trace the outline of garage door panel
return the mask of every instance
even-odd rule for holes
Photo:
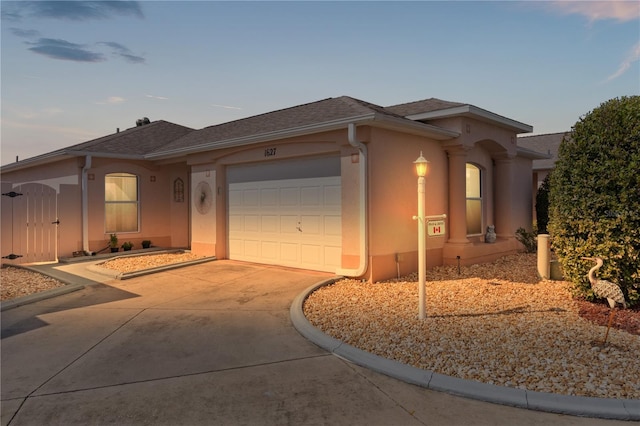
[[[261,190],[260,197],[261,207],[278,206],[278,192],[277,188],[264,188]]]
[[[243,229],[243,216],[239,215],[234,215],[229,217],[229,231],[232,232],[241,232]]]
[[[291,215],[284,215],[280,217],[280,232],[284,234],[296,234],[300,232],[298,229],[299,227],[299,217]]]
[[[228,203],[229,207],[242,206],[242,190],[231,190],[229,192],[228,199]]]
[[[289,262],[288,264],[292,263],[296,263],[299,261],[298,256],[298,244],[292,243],[280,243],[280,253],[281,259],[285,262]]]
[[[243,206],[246,207],[257,207],[260,205],[259,192],[257,189],[245,189],[243,192]]]
[[[321,265],[322,261],[321,257],[322,249],[319,245],[307,245],[303,244],[301,247],[301,259],[303,263],[311,265]]]
[[[229,184],[229,228],[229,255],[231,259],[243,260],[333,272],[340,266],[341,256],[341,201],[340,176],[329,177],[294,179],[277,181],[238,182]]]
[[[341,206],[341,187],[337,185],[327,186],[323,187],[324,193],[324,206],[332,206],[339,209]]]
[[[279,219],[277,215],[261,215],[261,232],[266,233],[275,233],[279,232]]]
[[[260,241],[254,240],[244,240],[243,253],[244,255],[249,257],[256,258],[260,257],[260,250],[259,252],[260,245]]]
[[[312,216],[308,215],[303,215],[305,216],[301,216],[301,228],[303,233],[307,235],[321,235],[321,226],[320,226],[322,218],[316,215]]]
[[[305,187],[301,188],[301,206],[311,206],[315,208],[321,204],[322,188],[317,186],[312,187]]]
[[[336,246],[324,246],[324,263],[329,266],[331,266],[338,269],[341,265],[341,253],[342,251],[340,247]]]
[[[244,218],[244,231],[247,232],[259,232],[260,230],[259,223],[260,217],[257,215],[245,215]]]
[[[279,200],[281,206],[299,206],[299,197],[300,193],[299,188],[295,187],[295,188],[290,187],[286,188],[280,188],[280,195]]]
[[[330,236],[341,237],[341,232],[342,222],[340,216],[330,216],[328,215],[323,217],[324,225],[324,234]]]
[[[276,241],[263,241],[261,247],[261,257],[265,259],[276,260],[278,257],[279,243]]]

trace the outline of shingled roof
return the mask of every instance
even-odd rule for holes
[[[569,132],[562,132],[558,133],[555,133],[518,137],[517,142],[519,146],[550,156],[548,159],[533,160],[533,170],[548,170],[553,169],[558,158],[558,149],[563,139]]]
[[[201,129],[156,150],[152,156],[179,151],[205,145],[214,148],[217,143],[260,135],[266,135],[286,131],[290,129],[310,127],[359,118],[380,114],[402,118],[380,106],[346,96],[336,97],[274,111]]]
[[[80,152],[106,154],[116,154],[120,156],[140,156],[140,159],[146,154],[172,142],[194,131],[194,129],[172,123],[163,120],[159,120],[147,124],[135,127],[119,132],[65,148],[63,151],[70,152]]]
[[[397,114],[401,116],[408,116],[428,112],[452,108],[465,105],[464,103],[450,102],[435,98],[430,98],[428,99],[396,105],[385,107],[386,111]]]
[[[147,124],[135,127],[85,142],[74,145],[33,157],[14,163],[7,164],[2,166],[2,171],[7,171],[29,167],[36,164],[43,164],[59,160],[66,157],[86,155],[90,154],[95,156],[137,159],[143,159],[146,154],[194,131],[194,129],[161,120]]]

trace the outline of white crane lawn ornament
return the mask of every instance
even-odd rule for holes
[[[627,303],[620,287],[616,284],[605,280],[597,279],[595,276],[596,271],[604,264],[602,258],[596,257],[584,257],[581,259],[595,261],[596,265],[589,270],[588,277],[593,291],[596,296],[600,298],[606,298],[610,307],[610,311],[607,330],[603,343],[605,345],[612,322],[617,302],[622,305],[625,310],[627,306]]]

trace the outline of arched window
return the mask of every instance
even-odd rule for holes
[[[466,163],[466,213],[467,235],[473,235],[482,234],[482,174],[480,168],[470,163]]]
[[[139,205],[138,176],[127,173],[113,173],[105,176],[105,233],[130,232],[137,232],[139,229]]]
[[[184,183],[182,179],[180,178],[176,178],[173,185],[174,198],[174,202],[184,202]]]

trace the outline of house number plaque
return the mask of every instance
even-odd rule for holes
[[[265,149],[264,154],[265,157],[275,156],[276,154],[276,149],[274,146],[273,148],[269,148]]]

